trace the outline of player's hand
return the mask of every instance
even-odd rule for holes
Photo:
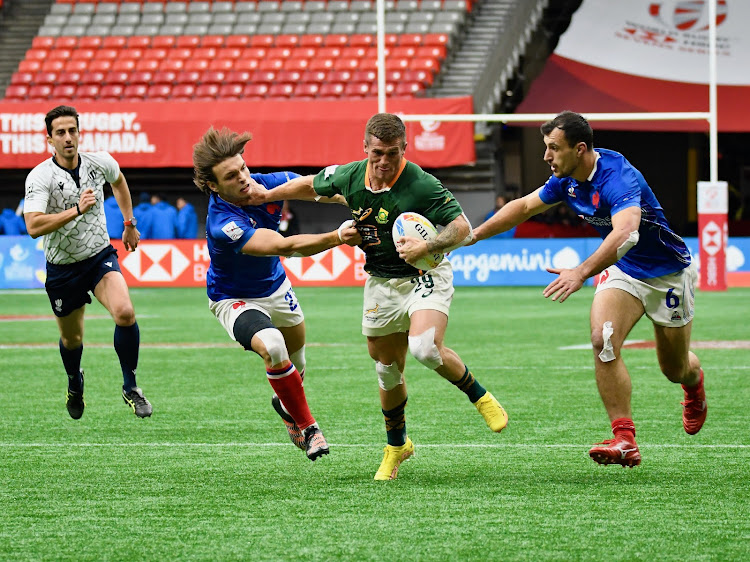
[[[401,237],[397,240],[394,241],[400,258],[413,266],[418,261],[429,253],[426,241],[412,237]]]
[[[344,221],[338,229],[338,236],[340,241],[350,246],[356,246],[362,243],[362,238],[356,227],[356,221],[349,219],[351,220]]]
[[[472,236],[470,241],[462,245],[465,247],[471,246],[477,243],[478,239],[478,235],[477,230],[475,227],[472,231]]]
[[[247,197],[239,204],[242,206],[258,206],[273,200],[268,196],[269,192],[261,185],[256,182],[251,178],[249,178],[249,184],[246,191],[244,193]]]
[[[96,204],[96,197],[93,190],[89,188],[85,190],[81,195],[78,202],[78,207],[81,214],[84,214]]]
[[[559,275],[559,276],[544,289],[543,294],[545,298],[552,296],[553,301],[563,302],[571,295],[582,287],[586,279],[581,276],[576,269],[561,269],[547,268],[548,272]]]
[[[140,239],[140,234],[136,227],[132,226],[125,226],[122,237],[122,241],[126,251],[132,252],[135,251]]]

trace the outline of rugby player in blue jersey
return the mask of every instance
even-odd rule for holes
[[[250,134],[210,128],[193,148],[194,184],[209,197],[206,231],[211,262],[206,278],[210,309],[231,337],[247,350],[257,353],[264,361],[268,379],[274,391],[272,404],[286,424],[292,442],[304,451],[312,461],[329,452],[329,447],[308,406],[302,383],[305,369],[305,330],[304,315],[278,256],[309,256],[345,243],[355,245],[362,241],[352,221],[345,221],[338,230],[322,234],[302,234],[285,238],[277,232],[281,218],[282,202],[273,202],[256,206],[247,205],[248,193],[257,189],[270,189],[298,176],[290,172],[251,175],[242,156],[246,143],[252,138]],[[325,202],[344,202],[341,198],[330,198]]]
[[[543,295],[562,302],[581,287],[589,277],[601,273],[591,309],[590,321],[597,386],[611,422],[614,438],[594,446],[588,454],[599,464],[617,464],[633,467],[641,462],[631,410],[631,381],[620,352],[627,335],[645,313],[654,326],[657,356],[662,373],[672,382],[681,384],[684,391],[683,428],[689,434],[697,434],[706,419],[707,409],[703,373],[699,359],[689,348],[694,307],[695,267],[684,241],[672,231],[654,194],[641,173],[620,154],[615,151],[593,147],[593,132],[587,121],[577,113],[565,111],[541,127],[545,145],[544,159],[550,166],[552,175],[544,186],[522,198],[510,202],[474,231],[474,240],[482,240],[507,230],[561,202],[566,204],[598,231],[603,240],[599,248],[581,264],[572,269],[547,269],[558,276],[543,290]]]

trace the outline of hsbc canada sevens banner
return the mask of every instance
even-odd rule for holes
[[[453,252],[448,256],[454,270],[454,285],[459,286],[546,286],[554,277],[546,271],[547,267],[575,267],[596,249],[601,241],[597,238],[576,238],[572,239],[491,239]],[[209,263],[206,240],[147,240],[140,243],[136,252],[126,252],[119,241],[112,241],[118,252],[121,269],[130,287],[205,287],[205,278]],[[364,271],[364,253],[357,248],[341,246],[312,257],[282,259],[289,277],[296,287],[313,286],[362,286],[367,275]],[[41,240],[33,240],[27,236],[0,236],[0,289],[44,288],[46,269]],[[750,287],[750,238],[734,238],[729,240],[726,254],[727,280],[729,287]],[[685,238],[686,242],[697,264],[701,269],[698,238]]]
[[[80,115],[81,151],[109,151],[123,167],[192,167],[192,147],[209,127],[228,127],[238,132],[249,131],[254,135],[245,153],[249,167],[266,167],[325,166],[363,159],[362,143],[367,119],[377,111],[377,101],[373,99],[360,100],[175,102],[106,103],[86,102],[74,104]],[[55,105],[50,102],[40,103],[0,103],[0,168],[33,168],[49,153],[43,116]],[[474,128],[472,123],[421,121],[407,123],[407,158],[423,167],[436,168],[475,163]],[[388,111],[405,114],[468,114],[473,112],[472,97],[457,98],[393,99],[388,101]]]

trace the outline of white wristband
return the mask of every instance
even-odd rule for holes
[[[354,220],[350,219],[345,221],[340,225],[340,226],[337,231],[339,240],[343,243],[342,232],[343,230],[350,227],[355,225],[356,223]]]

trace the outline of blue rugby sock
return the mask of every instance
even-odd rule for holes
[[[131,326],[125,327],[116,325],[114,333],[114,347],[119,359],[123,375],[123,389],[129,391],[137,386],[136,379],[136,372],[138,361],[140,340],[139,329],[137,322]]]
[[[64,347],[61,338],[59,344],[60,353],[62,360],[69,382],[69,388],[74,389],[80,387],[81,380],[80,369],[83,347],[82,343],[78,348],[71,350]]]

